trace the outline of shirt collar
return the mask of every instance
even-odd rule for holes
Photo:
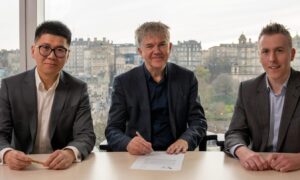
[[[272,90],[272,89],[269,83],[268,79],[268,75],[266,73],[265,77],[266,85],[268,91]],[[282,88],[286,89],[287,88],[287,84],[290,77],[291,71],[286,81],[283,83]]]
[[[38,90],[42,91],[46,91],[44,84],[41,80],[37,70],[37,68],[35,68],[35,74],[36,86]],[[60,77],[60,73],[59,73],[57,78],[53,85],[47,90],[50,91],[54,91],[58,85],[58,84]]]
[[[143,67],[145,75],[147,81],[152,80],[153,80],[153,79],[150,73],[146,67],[144,62],[143,64]],[[167,68],[168,69],[166,64],[164,71],[164,78],[162,79],[166,79],[167,75],[167,70],[168,72]]]

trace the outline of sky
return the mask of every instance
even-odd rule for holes
[[[70,28],[73,34],[73,38],[82,38],[101,39],[104,37],[114,43],[134,43],[134,31],[138,26],[147,21],[160,21],[170,26],[171,40],[175,45],[179,41],[195,40],[201,42],[203,50],[221,43],[237,43],[239,37],[242,33],[246,35],[247,39],[251,38],[253,43],[255,42],[262,27],[271,22],[278,22],[284,24],[290,31],[293,37],[300,32],[300,0],[205,0],[132,0],[45,0],[45,18],[48,20],[59,20],[67,24]],[[18,0],[6,0],[0,7],[0,49],[14,49],[18,48],[19,41],[18,26]]]

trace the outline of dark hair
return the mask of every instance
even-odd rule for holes
[[[289,45],[292,49],[292,38],[289,31],[288,30],[284,25],[277,23],[271,23],[267,25],[261,30],[261,31],[259,35],[258,41],[259,40],[260,40],[263,35],[270,35],[277,34],[281,34],[287,37],[289,42]]]
[[[36,28],[35,35],[35,42],[44,34],[50,34],[65,37],[67,41],[67,44],[70,45],[71,41],[71,37],[72,35],[70,30],[66,25],[59,21],[46,21],[42,23]]]
[[[146,22],[144,23],[136,29],[135,34],[135,38],[136,44],[139,48],[143,38],[147,35],[149,34],[156,35],[161,35],[165,36],[166,40],[169,42],[170,40],[170,36],[169,27],[161,22]]]

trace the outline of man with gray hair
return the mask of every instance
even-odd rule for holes
[[[193,72],[172,63],[168,63],[168,59],[171,51],[172,46],[170,39],[169,27],[161,22],[146,22],[136,30],[135,35],[138,51],[144,61],[142,65],[116,77],[114,81],[112,96],[112,102],[109,113],[108,122],[105,133],[110,148],[114,151],[127,151],[131,154],[140,155],[149,153],[153,150],[165,151],[170,154],[185,152],[188,150],[194,150],[199,144],[202,138],[205,136],[207,127],[203,109],[200,103],[198,95],[198,83]]]
[[[291,63],[295,56],[295,50],[292,46],[292,39],[290,33],[283,25],[276,23],[272,23],[264,27],[259,35],[258,44],[260,60],[265,72],[256,78],[240,83],[239,93],[231,123],[229,129],[225,135],[225,151],[229,154],[239,159],[242,166],[249,170],[263,170],[272,169],[283,172],[300,169],[300,145],[299,141],[300,133],[300,72],[296,71],[291,68]],[[269,152],[264,156],[256,152]]]

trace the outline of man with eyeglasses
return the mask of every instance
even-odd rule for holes
[[[20,170],[26,168],[34,161],[25,154],[33,154],[50,153],[49,157],[43,164],[50,169],[65,169],[71,166],[72,162],[79,162],[85,158],[91,151],[95,143],[95,136],[93,128],[89,99],[87,91],[87,85],[83,82],[73,77],[62,70],[69,56],[69,48],[71,41],[71,33],[67,26],[60,22],[56,21],[47,21],[38,26],[35,33],[35,39],[34,44],[31,49],[32,56],[36,63],[36,68],[25,72],[2,80],[0,94],[0,164],[7,164],[11,169]]]

